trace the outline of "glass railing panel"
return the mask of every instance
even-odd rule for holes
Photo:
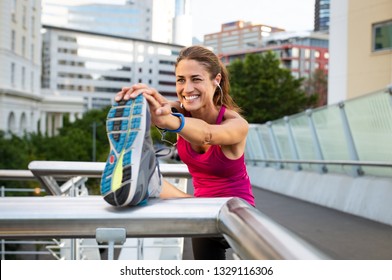
[[[308,117],[305,112],[300,114],[290,117],[290,122],[292,129],[293,134],[297,147],[299,156],[299,160],[315,160],[317,159],[312,139],[311,132],[309,126]],[[303,170],[307,170],[316,171],[315,166],[303,164],[302,167]]]
[[[342,125],[342,121],[339,110],[340,110],[338,106],[329,106],[313,111],[312,116],[315,126],[318,138],[321,148],[323,156],[325,161],[334,160],[351,160],[349,156],[347,145]],[[351,167],[345,167],[334,165],[328,165],[327,167],[329,172],[346,173],[350,171]]]
[[[290,145],[290,141],[287,127],[286,123],[284,119],[280,119],[273,122],[272,121],[272,126],[278,147],[281,157],[281,159],[287,159],[294,160],[297,159],[293,157],[293,154]],[[284,163],[285,167],[288,168],[294,168],[296,164],[291,164],[293,163],[288,164]]]
[[[261,125],[258,129],[259,135],[262,142],[263,146],[265,150],[265,155],[267,159],[277,159],[275,156],[269,133],[267,125]]]
[[[262,144],[260,140],[259,129],[258,129],[260,125],[252,124],[250,127],[248,134],[246,147],[245,152],[245,156],[246,160],[261,160],[265,159],[265,157],[264,152],[262,148]]]
[[[336,161],[352,161],[392,163],[392,95],[384,90],[373,93],[338,104],[328,106],[290,116],[288,118],[293,138],[292,142],[285,118],[271,121],[275,141],[271,140],[270,128],[267,124],[255,125],[249,130],[256,130],[250,133],[251,137],[248,153],[249,158],[261,156],[265,159],[279,159],[274,151],[274,141],[277,146],[282,160],[294,160],[311,161],[315,160]],[[362,171],[367,175],[392,176],[392,167],[376,167],[326,164],[329,172],[355,175]],[[301,164],[302,169],[320,172],[320,166],[313,164]],[[320,150],[316,149],[315,138],[311,128],[315,128]],[[285,169],[295,164],[285,164]],[[258,155],[253,156],[253,148]],[[296,147],[296,153],[293,153],[293,146]],[[256,144],[260,140],[261,148]],[[352,146],[349,141],[354,142]]]
[[[392,96],[384,91],[380,91],[368,96],[353,99],[346,103],[345,108],[357,150],[360,161],[371,161],[392,162]],[[391,176],[392,170],[389,168],[362,167],[365,174],[380,175],[384,175]]]

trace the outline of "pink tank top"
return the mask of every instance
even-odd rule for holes
[[[178,153],[182,161],[186,164],[193,179],[194,191],[195,197],[238,197],[243,199],[254,206],[255,204],[250,182],[243,155],[239,159],[231,160],[224,155],[219,145],[212,145],[205,153],[200,154],[193,150],[189,142],[188,142],[180,136],[177,142]],[[217,119],[216,124],[221,124],[226,107],[222,106]]]

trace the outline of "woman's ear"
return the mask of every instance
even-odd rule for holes
[[[218,73],[215,78],[214,83],[217,87],[218,85],[219,87],[220,83],[222,77],[220,73]]]

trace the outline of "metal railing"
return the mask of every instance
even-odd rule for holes
[[[99,196],[85,196],[73,197],[56,195],[43,197],[8,197],[0,198],[0,238],[6,239],[13,238],[97,238],[97,233],[106,232],[106,241],[112,244],[126,237],[157,237],[224,236],[237,256],[242,259],[328,259],[328,257],[294,234],[264,215],[239,198],[194,198],[161,200],[152,198],[147,205],[142,207],[122,208],[111,207]],[[40,181],[46,189],[55,194],[61,193],[64,186],[52,185],[56,178],[72,178],[80,176],[87,177],[97,177],[101,175],[104,167],[104,163],[87,162],[68,162],[34,161],[29,166],[32,172]],[[185,165],[169,164],[161,164],[161,171],[164,176],[183,178],[189,178],[189,174]],[[111,237],[111,231],[116,233]]]
[[[336,104],[303,112],[295,115],[289,116],[262,124],[252,124],[248,134],[245,159],[250,163],[279,168],[290,168],[297,171],[304,170],[320,172],[346,173],[352,176],[370,175],[392,177],[392,168],[392,95],[391,90],[387,88],[367,95]],[[343,168],[343,166],[349,166],[348,170]]]

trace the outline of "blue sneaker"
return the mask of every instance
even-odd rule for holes
[[[141,94],[135,99],[123,100],[113,105],[108,114],[106,124],[107,133],[110,144],[110,152],[101,179],[101,193],[106,201],[113,206],[132,206],[142,204],[146,202],[149,196],[148,189],[149,182],[155,171],[159,171],[158,164],[153,147],[150,132],[150,116],[146,99]]]

